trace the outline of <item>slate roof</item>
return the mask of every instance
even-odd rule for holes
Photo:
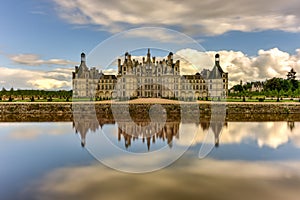
[[[219,61],[216,61],[215,64],[214,68],[212,70],[209,74],[208,80],[209,79],[218,79],[222,78],[222,75],[224,72],[220,65],[219,66]],[[218,53],[216,56],[217,58]]]

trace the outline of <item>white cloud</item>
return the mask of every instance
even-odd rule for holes
[[[274,77],[278,77],[285,78],[288,71],[293,67],[296,72],[300,73],[300,58],[299,49],[296,50],[296,54],[292,55],[286,52],[282,51],[277,48],[267,50],[259,50],[257,56],[249,56],[240,51],[230,51],[224,50],[216,52],[214,51],[209,51],[204,54],[201,52],[191,49],[183,49],[177,52],[176,53],[192,63],[196,64],[198,69],[208,68],[212,70],[214,57],[216,53],[220,53],[220,65],[222,66],[223,70],[229,73],[229,87],[239,83],[240,80],[243,80],[243,82],[260,80],[263,81],[270,78]],[[192,68],[189,63],[182,62],[182,68],[188,69]]]
[[[0,67],[1,74],[0,75],[0,80],[2,80],[1,87],[5,87],[7,89],[14,87],[15,89],[19,88],[34,89],[70,89],[71,85],[71,69],[65,69],[57,68],[51,71],[47,71],[29,70],[14,68]]]
[[[220,136],[220,145],[227,144],[240,144],[246,141],[250,140],[255,141],[260,148],[265,146],[271,148],[275,149],[290,142],[296,147],[300,149],[300,124],[295,122],[293,130],[291,130],[287,123],[281,122],[255,122],[247,123],[246,127],[243,122],[231,122],[226,125],[228,126],[223,126]],[[202,131],[202,127],[199,127],[199,133],[197,133],[193,143],[195,144],[204,142],[205,137],[209,130]],[[176,143],[182,145],[188,145],[192,138],[181,136],[181,135],[185,133],[180,133],[180,139],[181,140],[176,140]],[[214,134],[211,131],[210,134]]]
[[[299,179],[299,169],[300,163],[297,161],[287,161],[262,162],[231,160],[220,160],[208,159],[202,160],[181,158],[173,166],[153,173],[146,173],[141,175],[122,173],[112,170],[97,163],[86,166],[64,167],[51,171],[44,176],[33,182],[26,187],[24,191],[24,196],[33,199],[52,199],[56,198],[61,199],[98,199],[102,197],[109,199],[158,199],[166,197],[173,199],[188,198],[196,197],[199,199],[234,199],[242,196],[245,199],[269,199],[278,200],[283,198],[290,199],[297,199],[299,196],[299,185],[291,183],[298,183]],[[127,156],[122,158],[114,158],[122,164],[122,159],[127,159]]]
[[[77,64],[77,62],[69,61],[70,60],[57,59],[53,59],[45,60],[41,59],[39,55],[35,54],[20,54],[16,55],[13,55],[9,57],[14,63],[24,65],[32,66],[49,65],[73,65]]]
[[[28,123],[25,123],[20,126],[8,126],[9,131],[10,133],[9,138],[16,140],[32,140],[36,139],[41,136],[46,135],[51,135],[55,136],[62,135],[68,133],[69,129],[70,129],[69,124],[68,122],[60,122],[56,124],[58,125],[56,126],[46,126],[46,127],[42,124],[36,124],[37,128],[36,129],[32,129],[32,124]]]
[[[205,52],[201,52],[197,50],[193,49],[181,49],[174,54],[174,60],[180,60],[180,66],[181,74],[194,74],[198,72],[200,72],[205,68],[212,68],[214,64],[214,61],[210,55]]]
[[[54,0],[57,6],[56,8],[60,17],[70,23],[77,25],[94,25],[99,26],[99,29],[111,32],[117,32],[131,28],[145,26],[176,27],[180,30],[194,35],[200,33],[210,35],[218,35],[232,30],[245,31],[274,30],[280,30],[292,32],[300,32],[300,18],[299,9],[300,5],[297,0],[291,0],[285,1],[279,0],[275,0],[270,3],[269,1],[251,0],[234,0],[226,2],[220,0],[212,1],[205,1],[191,0],[182,2],[177,0],[161,0],[158,5],[151,0],[139,1],[140,0],[123,1],[113,0],[109,1],[84,0],[78,0],[74,1],[68,0]]]

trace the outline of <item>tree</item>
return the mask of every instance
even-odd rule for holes
[[[291,69],[287,74],[287,80],[289,80],[292,86],[292,91],[295,91],[298,87],[298,81],[296,79],[296,73],[292,67]]]
[[[282,100],[282,98],[284,95],[284,90],[282,88],[279,92],[279,96]]]
[[[248,90],[252,88],[252,84],[248,82],[244,85],[243,84],[243,89],[246,90]]]
[[[270,90],[264,90],[264,95],[267,97],[271,96],[270,95]]]
[[[300,97],[300,88],[298,87],[294,92],[294,96],[298,98]]]
[[[287,93],[288,95],[288,97],[292,98],[293,94],[292,89],[289,89]]]
[[[292,67],[291,69],[287,74],[287,80],[295,80],[296,77],[296,73]]]
[[[242,92],[243,91],[243,87],[239,84],[234,86],[233,87],[234,91]]]
[[[264,90],[271,90],[271,91],[275,90],[279,90],[281,89],[280,78],[273,77],[272,79],[267,80],[264,86]]]
[[[276,91],[278,90],[272,90],[271,93],[272,100],[274,96],[275,97],[276,97],[278,92]]]
[[[288,80],[281,79],[280,81],[281,89],[285,90],[283,91],[288,91],[289,89],[290,87],[291,89],[292,85],[290,81]]]

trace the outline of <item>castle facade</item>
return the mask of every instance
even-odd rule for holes
[[[205,70],[200,73],[197,73],[193,75],[180,75],[180,61],[178,60],[174,63],[172,51],[170,52],[166,59],[158,61],[155,57],[151,57],[150,50],[149,48],[147,54],[140,63],[140,61],[132,59],[130,54],[126,52],[124,60],[118,59],[118,70],[116,75],[107,75],[94,68],[89,69],[86,65],[85,54],[81,53],[81,63],[79,67],[75,65],[75,72],[73,72],[72,80],[73,90],[73,97],[82,98],[87,97],[91,98],[110,99],[150,98],[165,98],[187,100],[197,99],[207,97],[226,97],[228,88],[228,74],[223,71],[219,63],[219,54],[216,54],[215,59],[215,65],[212,70]]]

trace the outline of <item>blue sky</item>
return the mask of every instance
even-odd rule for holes
[[[283,1],[275,0],[270,4],[266,1],[251,0],[213,1],[203,1],[191,0],[183,2],[176,0],[163,0],[158,4],[148,0],[142,1],[133,0],[124,2],[114,0],[110,1],[82,0],[30,0],[26,1],[16,0],[2,2],[0,9],[1,16],[0,25],[1,29],[0,36],[0,87],[55,89],[70,89],[71,83],[71,69],[79,62],[81,51],[88,53],[100,43],[114,35],[133,28],[154,27],[169,29],[183,33],[199,42],[211,57],[217,52],[221,53],[221,65],[229,74],[231,84],[237,83],[241,78],[245,81],[262,80],[275,76],[284,77],[287,71],[292,67],[300,72],[300,65],[299,61],[300,55],[298,51],[300,38],[300,16],[298,12],[300,5],[296,0]],[[151,41],[157,40],[162,43],[173,38],[166,32],[159,32],[159,34],[145,34],[145,38],[140,32],[135,39],[138,44],[140,39]],[[188,44],[177,51],[187,58],[198,55]],[[113,50],[107,49],[108,54]],[[167,44],[165,49],[170,48]],[[195,64],[201,65],[200,61]]]

